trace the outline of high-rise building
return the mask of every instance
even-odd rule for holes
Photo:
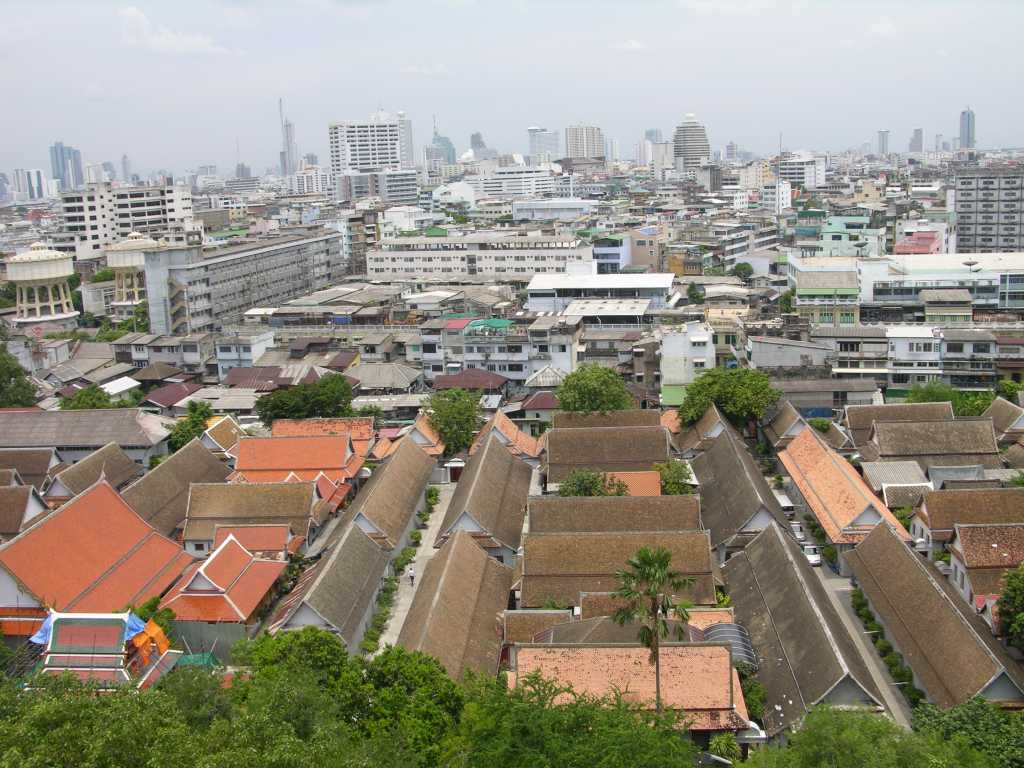
[[[609,149],[608,156],[612,162],[617,162],[620,158],[620,148],[618,139],[609,139]]]
[[[378,111],[364,121],[349,121],[334,123],[329,126],[330,168],[336,178],[348,171],[364,172],[381,170],[414,168],[415,164],[412,147],[412,131],[411,120],[407,119],[402,111],[396,115]]]
[[[70,146],[66,146],[61,142],[55,142],[50,148],[50,153],[52,177],[55,181],[59,181],[62,190],[74,189],[82,186],[85,180],[81,155],[80,151]]]
[[[938,152],[942,150],[943,140],[943,136],[940,132],[935,135],[935,141],[934,143],[935,151]]]
[[[668,173],[675,168],[674,145],[672,142],[652,142],[651,165],[654,178],[660,181],[664,181]]]
[[[649,128],[644,130],[644,140],[654,143],[659,143],[664,142],[662,130],[657,128]]]
[[[604,158],[606,154],[605,138],[601,129],[595,126],[575,125],[566,128],[566,158]]]
[[[499,156],[497,150],[487,147],[481,132],[473,132],[470,138],[470,146],[475,160],[484,160],[495,159]]]
[[[283,100],[279,98],[279,112],[281,125],[282,147],[280,154],[280,168],[282,176],[288,176],[298,171],[298,149],[295,140],[293,123],[285,118],[283,110]]]
[[[85,167],[85,180],[87,184],[92,183],[98,183],[109,180],[105,178],[105,172],[101,164],[95,163],[88,163]]]
[[[972,149],[976,146],[975,123],[975,113],[968,107],[960,114],[960,149]]]
[[[431,145],[426,149],[433,150],[424,156],[428,165],[432,159],[447,165],[454,165],[456,162],[456,151],[453,142],[446,136],[439,134],[435,120]]]
[[[963,253],[996,252],[1018,253],[1024,250],[1024,170],[1017,168],[974,168],[958,171],[955,181],[955,205],[957,224],[956,251]]]
[[[878,130],[877,154],[881,157],[886,157],[889,153],[889,135],[890,131],[888,129]]]
[[[550,162],[558,157],[560,148],[559,133],[539,126],[532,126],[527,129],[529,140],[529,156],[534,164]]]
[[[251,167],[245,163],[240,162],[236,165],[235,174],[236,179],[248,179],[252,178],[252,174]]]
[[[318,158],[317,154],[313,153],[305,153],[302,159],[306,166],[318,166]]]
[[[317,166],[307,166],[286,178],[288,191],[292,194],[302,195],[323,194],[330,194],[334,192],[333,183],[327,171]]]
[[[103,171],[106,175],[107,180],[115,180],[117,177],[116,169],[112,161],[103,161],[101,165]]]
[[[923,153],[923,128],[914,128],[909,144],[909,153]]]
[[[733,140],[727,143],[725,150],[725,161],[734,161],[738,159],[738,146]]]
[[[130,160],[127,154],[123,154],[121,160],[122,180],[127,183],[130,183],[132,179],[131,174],[131,165]]]
[[[677,171],[684,172],[694,171],[711,158],[711,152],[707,132],[704,126],[697,121],[694,114],[690,113],[685,116],[684,120],[676,129],[673,136],[675,167]]]
[[[50,185],[41,169],[15,169],[13,173],[13,182],[14,198],[19,201],[40,200],[48,196],[51,192]]]
[[[0,171],[0,201],[4,201],[8,198],[10,182],[6,174]]]

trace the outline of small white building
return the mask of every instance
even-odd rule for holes
[[[705,370],[715,367],[716,358],[713,337],[714,331],[708,323],[701,321],[691,321],[677,326],[664,326],[657,331],[661,344],[660,372],[662,385],[685,385],[690,383]]]

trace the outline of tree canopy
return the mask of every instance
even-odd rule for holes
[[[735,265],[731,271],[733,275],[745,281],[750,279],[753,276],[754,270],[751,264],[744,262],[740,262]]]
[[[270,428],[275,419],[298,419],[324,417],[343,417],[352,415],[351,403],[353,395],[351,386],[342,374],[331,374],[324,376],[315,382],[277,390],[258,399],[256,403],[257,414],[264,425]]]
[[[428,406],[429,412],[429,421],[444,443],[446,455],[453,455],[467,449],[471,446],[480,421],[480,394],[476,392],[455,388],[437,392],[431,396]]]
[[[997,604],[1001,622],[1012,644],[1020,649],[1024,649],[1024,565],[1005,573],[1003,588]]]
[[[33,405],[36,401],[36,389],[17,360],[7,349],[5,344],[0,338],[0,407],[23,407]]]
[[[595,470],[583,469],[573,469],[559,485],[559,495],[563,497],[577,497],[622,496],[628,495],[628,486],[624,481],[613,478],[606,474]]]
[[[795,308],[795,292],[791,289],[785,292],[780,296],[779,303],[779,309],[781,313],[792,313]]]
[[[1008,712],[980,698],[975,698],[947,710],[942,710],[930,704],[922,704],[915,708],[913,714],[913,729],[926,734],[933,734],[946,740],[962,738],[974,749],[988,757],[992,765],[1002,768],[1021,768],[1024,764],[1024,716],[1019,712]]]
[[[596,412],[605,413],[633,408],[635,403],[623,380],[615,370],[594,364],[583,364],[575,371],[567,376],[558,388],[556,393],[560,410],[590,413]]]
[[[188,403],[187,412],[184,418],[177,421],[172,428],[168,443],[171,453],[175,452],[186,445],[194,439],[202,436],[207,427],[207,423],[214,415],[211,407],[208,402],[192,400]]]
[[[980,416],[991,404],[995,397],[995,393],[991,391],[962,391],[939,381],[935,381],[924,384],[916,384],[912,386],[906,398],[907,403],[951,402],[956,417],[965,417]]]
[[[61,398],[60,405],[62,410],[106,409],[115,407],[110,395],[96,384],[92,384],[79,390],[70,397]]]
[[[657,463],[653,466],[660,474],[661,495],[688,495],[694,493],[693,478],[691,470],[685,462],[677,460],[671,460],[664,463]]]
[[[764,371],[742,368],[713,368],[703,373],[693,382],[686,387],[686,397],[678,411],[680,420],[687,425],[697,422],[712,403],[716,404],[721,412],[734,423],[742,424],[752,419],[761,419],[765,414],[780,398],[781,392],[773,387],[769,377]]]

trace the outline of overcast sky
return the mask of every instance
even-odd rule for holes
[[[782,132],[786,148],[843,149],[874,141],[879,128],[891,129],[890,149],[905,150],[912,128],[923,127],[928,149],[936,132],[956,136],[959,111],[969,104],[976,111],[978,146],[1024,146],[1024,99],[1020,98],[1022,3],[1017,0],[552,0],[177,0],[170,2],[91,0],[0,0],[0,169],[49,167],[47,146],[57,139],[80,148],[86,162],[115,161],[127,152],[138,173],[164,168],[180,173],[206,162],[233,169],[238,139],[241,159],[260,171],[276,163],[280,142],[277,99],[283,96],[301,153],[316,152],[326,164],[328,122],[361,118],[379,106],[411,115],[417,148],[430,138],[432,114],[461,153],[472,131],[481,130],[488,145],[504,151],[525,151],[527,125],[560,129],[575,122],[599,124],[629,158],[644,127],[660,127],[667,135],[687,111],[706,124],[714,149],[734,139],[741,147],[768,154]]]

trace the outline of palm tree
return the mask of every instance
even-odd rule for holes
[[[619,625],[641,622],[638,638],[641,644],[650,649],[649,663],[655,666],[656,698],[656,709],[660,713],[662,708],[660,682],[660,642],[670,636],[668,621],[673,614],[682,622],[688,619],[689,602],[674,602],[673,596],[693,585],[693,579],[671,569],[671,553],[665,548],[650,549],[645,547],[637,551],[627,562],[627,567],[617,572],[616,577],[620,585],[612,594],[625,601],[626,605],[616,610],[612,619]],[[678,639],[684,639],[683,626],[677,625],[676,632]]]

